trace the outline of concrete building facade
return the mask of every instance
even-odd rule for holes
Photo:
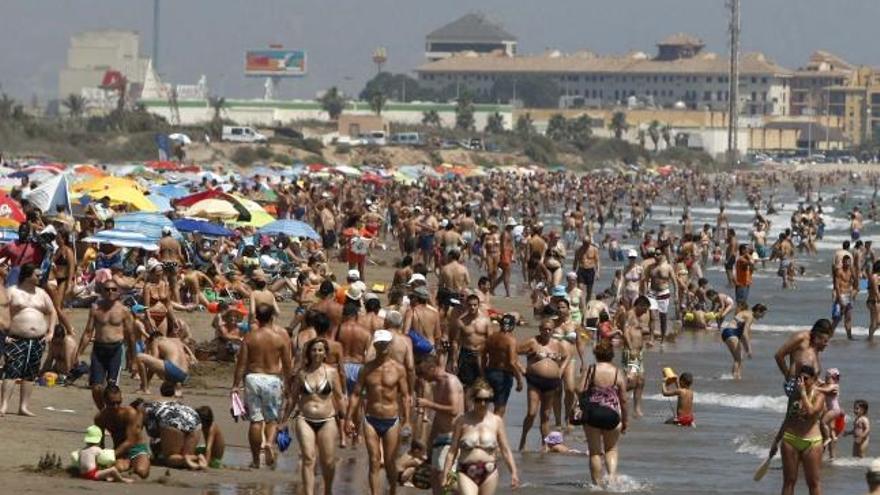
[[[136,89],[142,87],[149,60],[140,56],[140,41],[139,34],[133,31],[103,30],[85,32],[74,35],[70,38],[66,64],[59,72],[58,93],[59,98],[64,98],[71,94],[82,95],[84,89],[88,91],[99,87],[106,72],[110,70],[118,71],[127,78],[130,88]]]

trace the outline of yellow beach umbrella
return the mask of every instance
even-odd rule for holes
[[[234,198],[247,210],[250,215],[250,221],[244,222],[236,222],[237,225],[261,227],[276,220],[272,215],[265,211],[263,207],[254,201],[239,195],[233,195]]]
[[[130,186],[120,186],[107,189],[87,192],[83,194],[89,196],[95,200],[99,200],[104,197],[108,197],[112,203],[132,205],[137,211],[146,212],[155,212],[159,211],[156,205],[151,201],[137,188]]]
[[[132,188],[142,192],[143,188],[134,180],[122,177],[109,176],[93,178],[77,184],[74,184],[71,188],[73,192],[84,192],[89,193],[118,188]]]
[[[212,198],[203,200],[195,203],[182,212],[183,216],[187,217],[191,217],[228,220],[238,218],[239,212],[230,202],[220,199]]]

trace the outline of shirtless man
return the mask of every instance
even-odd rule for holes
[[[157,332],[153,332],[149,337],[146,343],[146,351],[136,356],[135,360],[138,367],[140,378],[140,393],[149,394],[149,384],[152,374],[156,374],[163,378],[163,381],[174,386],[176,391],[175,395],[180,398],[182,391],[182,384],[189,379],[189,366],[197,362],[193,353],[178,336],[177,326],[173,326],[169,331],[168,336],[164,336]]]
[[[581,246],[575,254],[573,270],[578,274],[578,283],[582,291],[583,296],[582,306],[585,306],[587,301],[592,300],[594,282],[599,279],[600,269],[600,257],[598,248],[594,245],[589,237],[585,237]]]
[[[483,348],[483,355],[481,361],[485,363],[484,376],[494,391],[494,413],[500,416],[504,416],[511,389],[515,378],[517,392],[522,391],[524,370],[518,358],[517,349],[517,341],[513,334],[516,327],[516,316],[509,313],[502,317],[500,325],[500,331],[490,333]]]
[[[452,361],[450,369],[457,374],[458,378],[466,389],[472,386],[477,379],[483,375],[483,365],[481,357],[484,350],[486,341],[490,333],[491,323],[488,317],[480,312],[480,300],[476,294],[469,294],[465,300],[466,310],[458,317],[453,326],[454,333],[452,340]]]
[[[544,263],[544,257],[548,246],[546,240],[542,237],[543,224],[541,221],[534,225],[532,233],[529,237],[526,244],[527,250],[526,275],[528,284],[540,282],[544,279],[542,267]]]
[[[248,436],[252,458],[251,468],[260,468],[260,452],[264,451],[266,464],[271,467],[275,465],[275,436],[277,429],[277,423],[282,410],[283,391],[287,389],[287,381],[291,374],[291,341],[286,331],[274,323],[275,314],[273,305],[261,304],[256,307],[256,327],[245,335],[237,360],[231,392],[240,393],[244,381],[244,394],[250,421]]]
[[[128,368],[133,370],[132,362],[135,347],[134,322],[131,311],[119,301],[119,286],[111,279],[99,286],[99,299],[91,308],[76,354],[79,358],[89,342],[93,342],[89,380],[93,401],[98,409],[103,409],[103,389],[105,384],[119,384],[123,354],[127,353]],[[130,352],[124,353],[123,347],[127,342]]]
[[[656,311],[659,317],[660,335],[660,342],[663,343],[667,332],[668,322],[668,314],[669,304],[672,299],[672,294],[670,289],[673,285],[673,267],[668,261],[666,256],[661,250],[655,250],[655,256],[656,262],[651,268],[649,280],[649,296],[654,300],[657,307]]]
[[[429,434],[427,444],[432,446],[430,458],[432,467],[432,477],[431,482],[433,495],[442,495],[445,491],[443,473],[447,455],[452,441],[453,421],[464,412],[464,400],[465,396],[462,384],[456,376],[444,370],[435,356],[428,356],[419,363],[418,369],[420,377],[432,384],[432,399],[418,398],[416,403],[417,407],[433,411],[434,415]]]
[[[367,329],[371,334],[379,329],[385,328],[385,319],[380,314],[382,311],[380,297],[374,293],[368,293],[364,295],[364,304],[365,312],[357,317],[357,321],[360,325]]]
[[[94,419],[94,424],[100,427],[102,431],[109,431],[113,441],[116,460],[115,466],[121,473],[130,470],[142,479],[146,479],[149,475],[150,469],[150,453],[149,444],[143,437],[143,418],[139,410],[133,407],[123,405],[122,392],[115,383],[110,383],[102,392],[101,402],[103,406]]]
[[[836,309],[833,321],[833,328],[834,330],[842,319],[844,323],[846,333],[849,340],[853,340],[852,333],[852,317],[853,303],[855,298],[858,293],[859,285],[858,275],[852,265],[852,256],[844,256],[841,260],[840,266],[836,267],[832,270],[833,287],[832,292],[832,296]]]
[[[249,302],[248,325],[252,326],[254,325],[256,309],[260,304],[265,304],[273,306],[275,314],[280,314],[280,310],[277,305],[277,301],[273,292],[267,288],[268,278],[265,272],[260,269],[255,269],[251,277],[254,288],[249,295]]]
[[[349,303],[343,306],[343,322],[339,327],[337,338],[343,349],[343,366],[345,374],[346,390],[350,396],[356,384],[363,368],[367,351],[370,345],[372,334],[367,328],[358,323],[358,305]]]
[[[330,319],[333,339],[335,338],[336,330],[342,322],[342,304],[338,303],[335,298],[335,289],[331,280],[324,280],[321,284],[317,294],[320,300],[313,304],[310,309],[324,314]]]
[[[633,402],[636,417],[642,417],[642,396],[645,384],[644,373],[645,369],[644,362],[644,349],[645,345],[644,338],[647,334],[650,343],[651,332],[650,305],[649,298],[640,295],[635,301],[632,308],[624,314],[621,328],[623,344],[622,359],[622,365],[627,377],[627,390],[633,390]]]
[[[159,247],[158,260],[163,263],[166,277],[168,281],[171,293],[172,301],[178,303],[180,302],[180,293],[177,274],[178,268],[184,264],[185,259],[181,245],[178,240],[172,238],[172,228],[166,225],[162,230],[162,236],[158,243]]]
[[[495,289],[503,280],[502,276],[498,276],[498,270],[502,264],[501,238],[498,232],[498,226],[495,224],[489,224],[489,233],[485,234],[482,246],[482,257],[486,267],[488,276],[493,294]]]
[[[410,404],[410,391],[404,366],[392,358],[389,350],[393,335],[388,330],[379,330],[373,336],[373,345],[377,357],[366,364],[351,394],[346,416],[346,434],[354,436],[358,428],[355,423],[361,405],[362,391],[364,395],[365,422],[364,426],[366,443],[369,459],[369,472],[370,494],[377,495],[381,494],[380,470],[383,459],[387,478],[388,492],[392,495],[396,494],[398,478],[396,459],[401,429],[410,430],[409,421],[409,409],[399,404]]]
[[[850,231],[851,229],[851,239],[855,241],[860,239],[860,235],[863,225],[863,217],[858,206],[854,206],[851,215]]]
[[[405,335],[402,328],[403,320],[403,315],[396,311],[389,311],[384,318],[384,327],[393,334],[393,338],[389,346],[389,351],[392,358],[404,365],[407,373],[407,381],[411,390],[415,390],[416,372],[412,347],[412,340]],[[368,355],[368,360],[374,359],[373,352],[372,346]]]
[[[429,295],[426,288],[422,287],[418,287],[412,291],[410,298],[411,303],[405,314],[403,327],[405,332],[415,331],[431,343],[431,345],[436,347],[442,337],[442,332],[440,326],[440,316],[439,311],[428,303],[429,299]],[[414,352],[417,359],[423,354],[419,349],[414,347]]]
[[[438,285],[438,289],[444,289],[451,292],[458,293],[468,289],[471,284],[468,270],[466,266],[460,262],[461,254],[459,248],[454,248],[447,254],[447,263],[440,268]]]

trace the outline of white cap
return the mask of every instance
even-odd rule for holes
[[[39,235],[57,235],[57,231],[53,225],[49,225],[45,227],[39,232]]]
[[[406,284],[411,285],[416,282],[427,282],[425,276],[419,273],[414,273]]]
[[[172,231],[171,227],[166,225],[162,229],[162,234],[165,235],[171,235]]]
[[[347,290],[345,294],[347,298],[352,300],[357,301],[361,299],[363,295],[363,291],[359,285],[353,284]]]
[[[364,295],[364,301],[376,300],[380,300],[380,298],[377,294],[372,292],[369,292]]]
[[[385,329],[381,329],[374,332],[372,342],[373,344],[380,343],[391,342],[393,339],[393,333]]]
[[[627,252],[627,257],[630,258],[637,258],[638,256],[638,254],[636,250],[634,249],[629,249]]]
[[[577,273],[573,271],[567,273],[567,278],[570,279],[577,279]]]
[[[444,228],[448,226],[449,224],[449,220],[444,218],[445,219],[442,219],[440,223],[440,227]]]
[[[360,280],[360,274],[358,270],[356,269],[350,269],[347,274],[347,278],[350,280]]]

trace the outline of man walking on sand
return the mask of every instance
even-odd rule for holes
[[[441,495],[444,491],[444,483],[443,474],[447,456],[452,442],[453,425],[457,417],[464,413],[464,390],[462,384],[456,376],[444,370],[440,365],[436,356],[428,355],[418,365],[419,376],[432,384],[433,399],[417,398],[417,407],[433,411],[434,415],[427,444],[431,445],[430,460],[432,467],[432,477],[431,482],[433,495]]]
[[[245,398],[250,421],[248,437],[252,456],[251,468],[260,468],[260,452],[264,451],[266,464],[272,468],[275,463],[274,446],[278,420],[281,412],[283,392],[286,388],[286,381],[291,372],[291,342],[287,332],[274,324],[275,310],[273,306],[265,304],[259,304],[256,309],[257,326],[248,333],[243,340],[238,356],[234,377],[232,392],[240,392],[242,381],[245,387]]]

